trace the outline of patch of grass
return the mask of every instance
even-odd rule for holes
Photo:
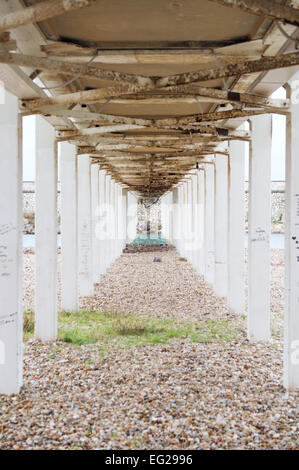
[[[244,336],[244,332],[237,320],[225,319],[218,320],[212,319],[202,319],[195,322],[180,322],[176,319],[145,318],[132,315],[85,311],[81,311],[77,313],[59,312],[59,338],[66,343],[78,346],[95,343],[101,344],[101,358],[104,362],[109,356],[109,346],[114,343],[127,347],[135,345],[168,343],[175,339],[186,339],[190,341],[199,343],[226,342],[235,341]],[[33,333],[34,316],[32,312],[25,312],[26,328],[24,332],[25,338]]]

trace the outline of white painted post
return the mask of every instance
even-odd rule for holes
[[[205,206],[205,227],[204,236],[205,240],[204,247],[205,275],[205,279],[208,284],[214,286],[215,282],[215,195],[215,173],[214,164],[206,164],[204,173],[205,177],[205,195],[204,193],[205,200],[204,204]]]
[[[199,173],[197,169],[195,173],[191,176],[192,188],[192,221],[193,243],[194,245],[192,259],[192,264],[194,268],[198,272],[200,272],[200,242],[201,244],[200,235],[201,228],[200,221],[199,193],[200,190],[199,185]]]
[[[219,297],[226,297],[227,295],[228,274],[227,263],[227,243],[228,221],[227,201],[228,183],[228,157],[225,155],[216,154],[215,157],[215,294]]]
[[[172,196],[172,242],[175,247],[178,248],[179,230],[179,188],[177,187],[173,189]]]
[[[124,188],[123,187],[121,191],[122,193],[122,248],[124,249],[126,245],[127,241],[127,206],[128,190]]]
[[[182,186],[182,243],[181,250],[182,256],[187,258],[187,254],[186,249],[188,234],[189,223],[188,216],[188,208],[187,203],[188,205],[187,190],[187,182],[184,182]]]
[[[122,205],[121,207],[120,191],[120,187],[118,183],[115,183],[115,221],[116,219],[115,236],[116,256],[117,259],[120,253],[120,244],[121,226],[122,218],[121,213]]]
[[[95,284],[99,282],[99,267],[100,261],[99,256],[99,241],[96,235],[97,222],[98,218],[99,194],[99,168],[97,164],[91,164],[91,236],[92,244],[93,278],[93,283]]]
[[[21,118],[19,118],[19,136],[18,132],[18,101],[16,97],[5,91],[4,96],[4,103],[0,105],[0,140],[1,144],[0,155],[0,178],[1,182],[0,189],[0,394],[10,395],[18,393],[22,385],[22,260],[22,154],[21,150],[22,140],[22,127]]]
[[[252,341],[268,341],[270,337],[270,235],[271,213],[271,154],[272,120],[271,115],[262,115],[251,118],[252,138],[250,146],[249,164],[248,225],[248,338]]]
[[[183,255],[183,251],[184,231],[184,208],[183,204],[184,190],[184,185],[180,183],[179,190],[179,220],[179,234],[178,245],[177,245],[179,253]]]
[[[113,242],[114,226],[115,222],[114,217],[113,197],[112,190],[113,182],[110,175],[106,175],[106,193],[107,215],[107,229],[106,252],[106,269],[108,269],[113,261]]]
[[[170,209],[171,211],[169,194],[165,194],[162,199],[161,202],[161,209],[162,229],[162,234],[166,240],[170,241],[170,232],[171,228],[170,225]]]
[[[89,155],[78,155],[78,270],[79,292],[80,296],[92,296],[94,292],[93,282],[92,242],[91,233],[92,228],[91,225],[91,175]]]
[[[104,249],[104,260],[105,272],[106,272],[110,265],[111,250],[110,245],[110,241],[111,219],[111,196],[110,192],[111,176],[107,174],[106,173],[105,180],[105,205],[106,209],[104,215],[104,216],[106,220],[105,229],[106,229],[106,233],[105,237],[103,241]]]
[[[299,75],[297,73],[293,90],[288,84],[287,89],[287,97],[291,99],[291,113],[287,116],[286,135],[286,213],[285,256],[285,267],[286,271],[285,282],[285,321],[284,354],[284,385],[288,391],[292,391],[299,390],[299,158],[298,154],[299,150],[299,107],[296,95],[296,92]]]
[[[173,196],[172,192],[169,192],[168,197],[168,210],[169,228],[169,242],[172,243],[173,241]]]
[[[198,235],[198,271],[201,275],[205,275],[205,253],[204,249],[205,243],[205,170],[201,170],[197,172],[198,183],[197,206],[198,204],[197,215],[198,221],[197,225]]]
[[[35,217],[36,237],[36,266],[35,311],[35,336],[42,341],[54,341],[57,337],[57,221],[57,145],[55,142],[55,134],[54,129],[43,117],[37,116],[36,119],[36,213]]]
[[[245,303],[244,294],[245,296],[244,273],[245,260],[244,239],[245,209],[244,177],[245,167],[245,143],[241,141],[231,141],[229,146],[230,152],[229,158],[228,191],[228,215],[229,219],[228,224],[228,295],[227,299],[230,310],[236,314],[244,314]]]
[[[105,197],[105,184],[106,170],[99,170],[99,202],[97,218],[97,226],[96,235],[98,240],[99,246],[99,255],[98,276],[99,276],[105,273],[105,240],[103,232],[105,228],[106,216],[105,206],[106,202]]]
[[[135,196],[130,192],[128,194],[128,211],[127,209],[128,221],[127,225],[128,231],[128,238],[129,242],[131,242],[136,238],[137,220],[137,200]]]
[[[78,208],[77,191],[78,178],[77,173],[77,162],[76,147],[66,142],[61,143],[60,173],[61,189],[61,310],[69,312],[78,312],[78,221],[77,212]]]
[[[111,191],[112,215],[111,246],[111,264],[115,261],[116,257],[116,246],[117,226],[117,211],[116,190],[116,184],[114,180],[111,180]]]

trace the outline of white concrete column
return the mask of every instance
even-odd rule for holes
[[[178,217],[179,229],[179,237],[177,247],[179,252],[183,255],[184,227],[184,208],[183,204],[184,190],[184,185],[180,184],[178,190],[179,188],[179,209],[178,213],[179,219]]]
[[[291,113],[287,118],[286,131],[286,204],[285,257],[285,315],[284,319],[285,323],[284,352],[284,385],[289,391],[299,390],[299,135],[298,131],[299,125],[299,112],[297,86],[292,90],[288,85],[287,90],[287,97],[291,99]],[[294,85],[298,82],[299,75],[297,73]]]
[[[98,240],[99,246],[99,258],[98,273],[98,277],[105,273],[105,239],[103,231],[105,230],[106,220],[105,183],[106,170],[99,170],[99,202],[97,216],[96,236]]]
[[[121,193],[122,199],[121,198],[122,208],[122,249],[124,249],[126,245],[127,241],[127,206],[128,190],[124,188],[121,189]]]
[[[182,235],[182,239],[181,252],[182,256],[187,258],[186,247],[188,235],[189,222],[188,215],[188,206],[187,208],[188,201],[187,186],[187,182],[184,182],[182,186]]]
[[[121,236],[122,226],[121,228],[122,220],[122,213],[121,215],[122,208],[121,199],[120,186],[117,182],[115,185],[115,212],[116,228],[115,233],[116,231],[116,258],[118,258],[120,254],[121,250]]]
[[[106,250],[106,270],[109,268],[113,260],[113,245],[114,225],[113,204],[112,187],[113,183],[110,175],[106,175],[106,196],[107,218],[107,229]]]
[[[36,257],[35,310],[35,336],[42,341],[54,341],[57,337],[57,226],[58,224],[57,215],[57,144],[55,144],[55,134],[54,129],[43,117],[37,116],[36,119],[36,213],[35,217],[36,239]]]
[[[251,118],[252,138],[250,147],[249,164],[248,222],[248,338],[252,341],[267,341],[270,337],[270,244],[271,222],[271,154],[272,120],[271,115],[262,115]]]
[[[166,193],[163,197],[161,201],[161,209],[162,229],[162,235],[167,241],[171,241],[171,224],[170,220],[171,210],[171,204],[170,193]]]
[[[117,207],[116,188],[116,184],[114,180],[111,180],[111,196],[112,208],[111,206],[112,214],[112,227],[111,236],[112,234],[111,241],[112,257],[111,262],[112,264],[115,260],[117,255],[117,224]]]
[[[178,249],[179,231],[180,230],[179,223],[179,187],[177,187],[173,189],[172,196],[172,242]]]
[[[93,273],[93,283],[95,284],[99,282],[99,276],[100,254],[99,249],[100,247],[99,240],[97,236],[98,208],[99,210],[99,169],[98,165],[94,163],[95,164],[91,164],[91,229],[92,251]]]
[[[111,230],[110,223],[110,218],[111,214],[110,213],[111,209],[110,204],[110,186],[111,176],[107,174],[105,176],[105,209],[102,214],[105,220],[104,228],[105,234],[103,241],[104,252],[103,253],[103,259],[104,271],[106,272],[109,267],[110,263],[110,228]]]
[[[80,296],[92,296],[94,292],[93,283],[93,271],[92,248],[92,241],[91,232],[92,228],[91,219],[91,169],[89,155],[79,155],[78,158],[78,270],[79,292]]]
[[[191,210],[192,218],[191,222],[192,244],[193,245],[192,252],[191,261],[194,268],[199,273],[199,262],[200,242],[199,238],[200,238],[199,234],[200,226],[199,218],[198,195],[199,188],[198,185],[198,171],[197,171],[191,175],[191,183],[192,197],[191,201],[192,205]]]
[[[77,191],[78,178],[77,171],[77,160],[76,147],[64,141],[61,145],[60,170],[61,192],[61,310],[69,312],[74,312],[78,311],[78,221],[77,212],[78,208]]]
[[[127,213],[128,219],[127,226],[128,232],[127,237],[128,235],[128,241],[131,242],[136,238],[137,220],[137,200],[135,196],[130,192],[128,192],[128,204]]]
[[[215,285],[214,287],[216,296],[221,297],[226,297],[227,295],[228,280],[227,257],[227,243],[228,221],[227,199],[228,189],[228,157],[225,155],[216,154],[215,157]]]
[[[228,285],[228,293],[227,300],[231,311],[237,314],[244,314],[245,302],[245,288],[244,281],[245,253],[244,244],[245,204],[244,182],[245,166],[245,143],[241,141],[231,141],[229,147],[230,151],[229,160],[228,189]]]
[[[215,282],[215,186],[214,182],[215,178],[215,173],[214,164],[206,164],[204,173],[205,177],[205,192],[204,196],[205,200],[204,204],[205,206],[205,227],[204,236],[205,240],[204,247],[205,275],[205,279],[208,284],[214,286]]]
[[[18,99],[6,91],[4,96],[5,102],[0,105],[0,140],[1,144],[0,153],[0,276],[0,394],[10,395],[18,393],[22,384],[22,297],[22,162],[22,134],[21,117],[19,121],[19,136],[18,132]]]
[[[205,243],[205,171],[200,169],[197,173],[198,183],[197,206],[198,204],[197,215],[198,221],[197,225],[198,235],[197,234],[198,240],[198,271],[201,275],[205,275],[205,253],[204,249]]]
[[[188,261],[192,264],[193,248],[193,222],[192,199],[192,183],[191,179],[188,179],[186,185],[186,218],[187,222],[186,226],[187,228],[186,232],[185,255]]]

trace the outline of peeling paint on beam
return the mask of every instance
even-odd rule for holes
[[[156,81],[156,87],[161,88],[169,86],[186,84],[188,83],[204,81],[241,75],[250,73],[263,72],[276,69],[299,65],[299,53],[290,53],[273,57],[266,57],[256,60],[245,61],[238,64],[232,64],[221,67],[222,68],[216,67],[211,69],[207,69],[196,72],[190,72],[161,78]]]
[[[60,95],[52,98],[48,98],[21,100],[20,103],[20,109],[23,111],[38,111],[46,106],[72,105],[77,104],[88,104],[95,103],[103,98],[108,100],[114,97],[118,97],[122,95],[144,91],[146,87],[128,84],[119,85],[121,84],[112,87],[82,91]]]
[[[90,6],[96,2],[96,0],[48,0],[38,4],[9,13],[0,17],[0,32],[10,30],[25,25],[40,22],[68,12],[78,10]]]
[[[208,122],[215,121],[220,121],[226,119],[232,119],[237,118],[257,115],[264,114],[271,111],[266,111],[261,109],[255,110],[242,110],[231,109],[233,110],[222,111],[218,111],[211,113],[199,114],[195,116],[186,117],[182,118],[178,118],[163,120],[164,119],[156,121],[157,126],[168,128],[171,124],[171,126],[180,126],[184,125]],[[226,133],[222,134],[221,133],[218,135],[223,135]]]
[[[280,21],[299,26],[299,10],[294,8],[290,6],[280,4],[275,1],[269,0],[209,0],[225,6],[230,7],[236,7],[242,10],[253,14],[260,15]]]
[[[108,80],[121,83],[123,82],[127,83],[136,84],[142,86],[153,86],[153,82],[150,78],[136,75],[119,72],[115,72],[90,65],[66,62],[46,58],[14,53],[12,54],[7,53],[0,55],[0,63],[10,64],[15,65],[60,73],[67,75],[75,76],[92,79]]]

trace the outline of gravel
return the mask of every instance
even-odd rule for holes
[[[64,343],[44,344],[31,340],[26,344],[24,363],[24,387],[20,396],[0,397],[0,449],[299,449],[298,393],[287,394],[282,387],[282,350],[281,331],[283,296],[283,250],[272,250],[271,306],[275,334],[269,344],[250,344],[246,339],[227,343],[191,343],[185,339],[176,340],[168,344],[133,346],[129,348],[111,343],[108,353],[104,344],[73,346]],[[186,262],[175,252],[161,253],[162,263],[153,263],[153,253],[122,255],[101,279],[93,300],[81,299],[81,307],[127,312],[157,317],[180,318],[194,321],[206,314],[214,318],[232,317],[223,299],[215,299],[211,290]],[[25,273],[25,309],[32,309],[34,289],[32,262],[34,254],[26,253],[24,265]]]

